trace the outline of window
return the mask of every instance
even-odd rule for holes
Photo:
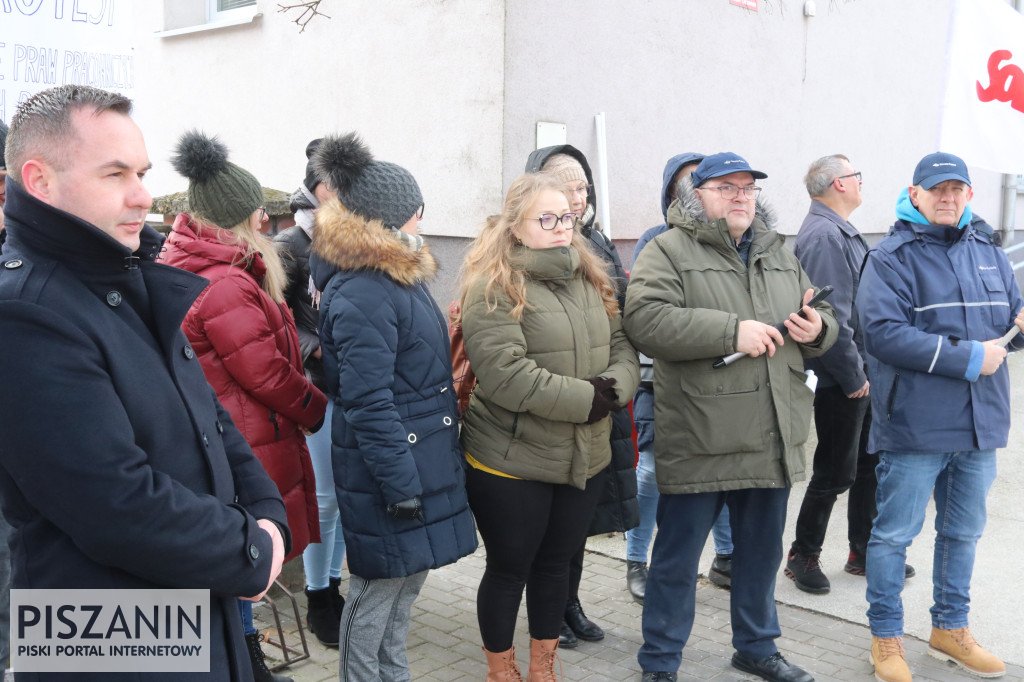
[[[164,0],[164,30],[156,33],[156,37],[167,37],[250,23],[261,15],[258,0]]]
[[[256,4],[256,0],[208,0],[207,17],[208,22],[213,23],[220,23],[221,21],[239,18],[251,18],[254,14]]]

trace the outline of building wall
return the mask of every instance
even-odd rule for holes
[[[557,3],[507,2],[505,69],[504,185],[520,172],[534,143],[535,122],[541,120],[567,123],[567,142],[580,148],[596,167],[595,113],[606,113],[609,177],[610,209],[612,237],[635,240],[648,227],[660,222],[659,197],[663,165],[670,156],[685,151],[735,151],[768,175],[762,196],[779,210],[781,232],[796,233],[809,201],[801,180],[810,162],[823,155],[844,152],[864,175],[864,203],[851,219],[863,232],[884,232],[893,220],[893,206],[899,190],[909,184],[917,160],[936,149],[950,1],[946,0],[818,0],[816,17],[803,17],[803,1],[761,0],[757,13],[730,4],[728,0],[649,0],[625,3],[595,3],[584,0],[565,0]],[[999,212],[999,174],[975,171],[975,211],[997,223]]]
[[[320,9],[331,18],[316,17],[301,34],[292,20],[298,14],[281,14],[273,0],[260,0],[263,15],[244,25],[162,38],[153,34],[166,28],[164,5],[202,4],[206,0],[168,0],[135,4],[139,24],[137,114],[154,166],[147,183],[154,195],[183,190],[186,182],[167,163],[179,134],[193,126],[219,135],[231,151],[231,159],[257,176],[263,185],[289,191],[298,187],[304,175],[304,149],[310,138],[358,130],[377,157],[404,166],[418,179],[425,199],[424,230],[429,234],[472,235],[476,208],[499,203],[501,187],[504,2],[495,0],[325,0]]]

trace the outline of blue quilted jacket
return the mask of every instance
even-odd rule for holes
[[[328,391],[335,405],[332,427],[332,462],[350,571],[365,579],[404,577],[428,569],[447,565],[473,552],[478,544],[465,489],[464,461],[458,442],[457,416],[446,322],[423,282],[436,272],[436,264],[426,247],[415,253],[378,223],[367,223],[334,200],[320,207],[310,261],[311,275],[320,292],[319,330]],[[424,520],[396,520],[387,513],[386,506],[416,496],[422,499]]]

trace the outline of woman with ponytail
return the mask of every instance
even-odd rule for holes
[[[247,171],[228,161],[225,145],[194,130],[181,136],[173,162],[175,169],[189,180],[188,195],[190,211],[177,216],[161,257],[164,262],[210,279],[181,324],[211,386],[281,493],[285,503],[291,540],[285,562],[299,555],[308,544],[320,540],[314,475],[304,435],[321,427],[326,407],[326,397],[305,377],[294,319],[284,301],[286,273],[271,241],[259,232],[265,213],[260,183]],[[266,667],[248,601],[239,601],[256,682],[282,682],[291,679],[271,674]],[[281,529],[287,539],[289,529]]]

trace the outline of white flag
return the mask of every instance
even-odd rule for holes
[[[969,165],[1009,174],[1024,174],[1024,17],[1003,0],[954,0],[940,138],[940,150],[961,156]]]

